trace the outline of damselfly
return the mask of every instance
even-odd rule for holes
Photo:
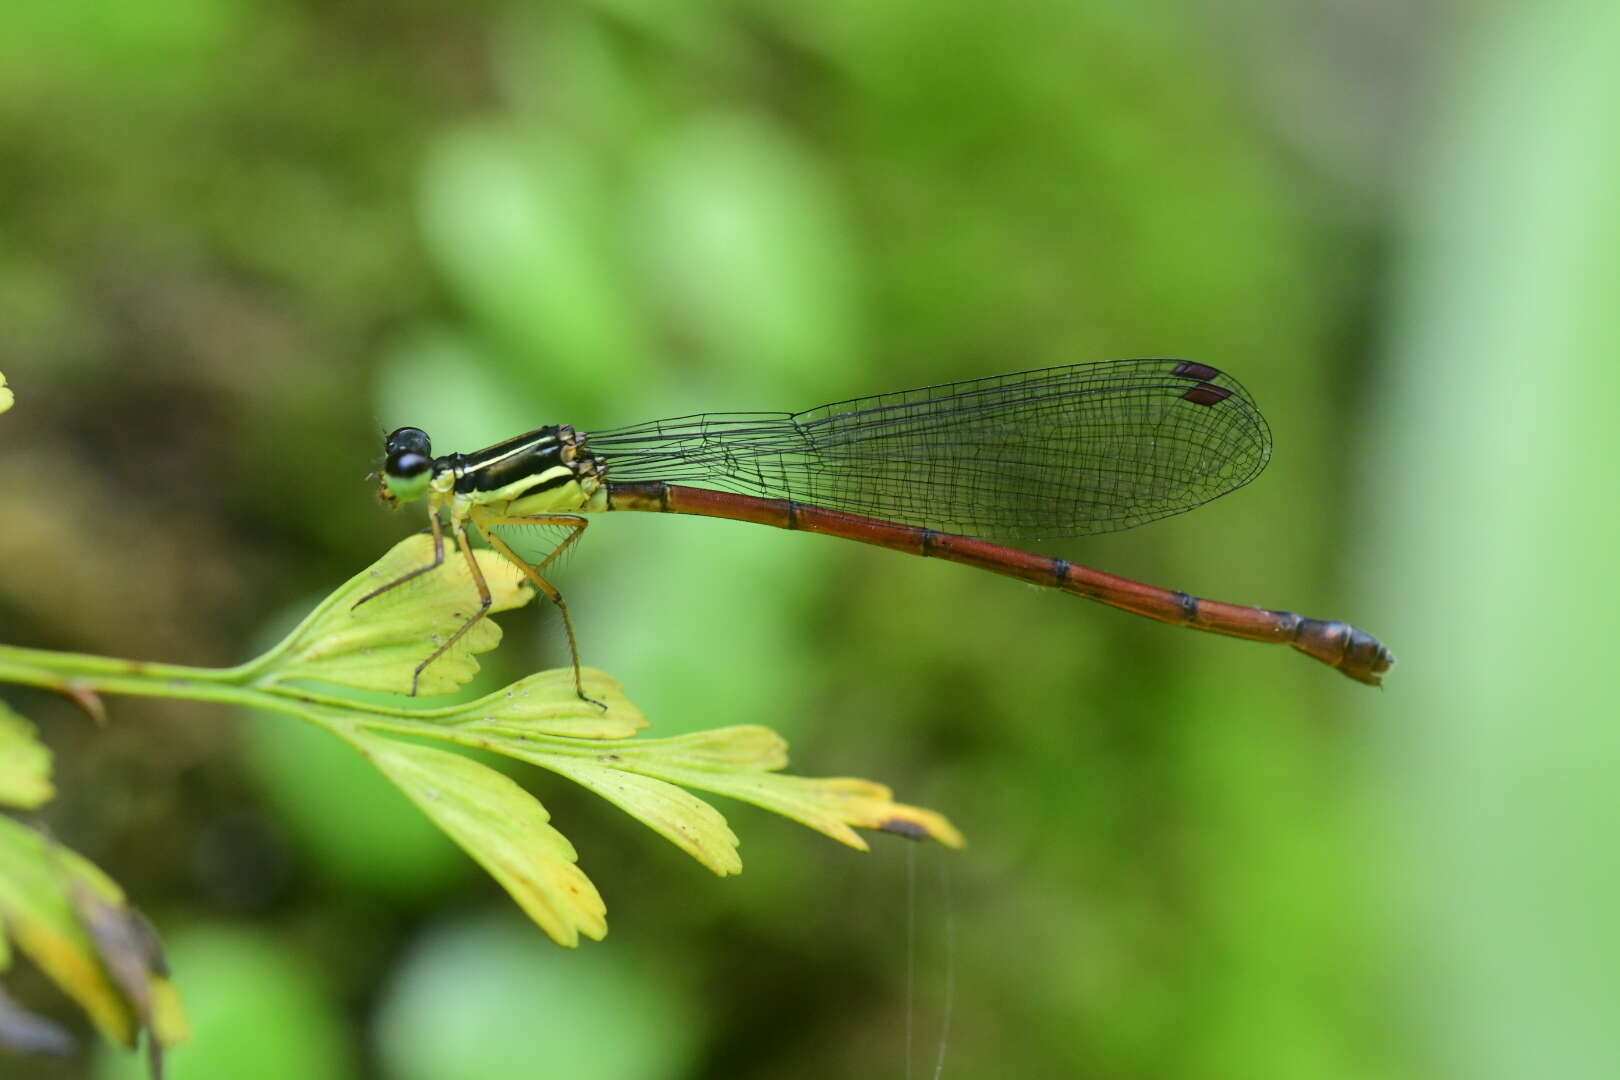
[[[591,434],[566,425],[546,426],[475,453],[434,456],[427,433],[407,426],[387,436],[380,497],[392,505],[427,497],[434,561],[370,593],[360,604],[443,563],[446,528],[468,562],[480,594],[481,606],[416,669],[416,678],[487,613],[491,595],[471,553],[467,526],[473,525],[559,609],[577,677],[579,653],[567,606],[544,572],[588,527],[584,514],[613,510],[668,512],[724,518],[829,535],[984,569],[1091,599],[1163,622],[1255,641],[1285,643],[1361,682],[1377,685],[1395,658],[1376,638],[1346,623],[1208,600],[990,541],[1058,539],[1125,529],[1200,506],[1251,481],[1270,458],[1270,430],[1247,391],[1232,377],[1208,365],[1170,359],[1136,359],[1048,368],[842,401],[799,413],[697,414]],[[547,557],[531,565],[492,530],[517,525],[561,525],[568,533]]]

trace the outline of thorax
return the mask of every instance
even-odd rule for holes
[[[474,454],[453,454],[442,460],[447,467],[434,484],[456,518],[463,518],[477,505],[500,514],[576,513],[591,503],[601,485],[589,456],[579,454],[573,428],[565,425],[542,428]]]

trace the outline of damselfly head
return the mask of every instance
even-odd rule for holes
[[[385,440],[385,455],[390,456],[403,451],[411,451],[425,457],[431,458],[432,452],[430,439],[427,433],[421,429],[413,427],[401,427],[390,433]]]
[[[385,462],[382,470],[379,496],[384,502],[395,505],[419,499],[426,491],[432,476],[433,464],[430,439],[422,429],[407,427],[397,429],[388,436],[385,442]]]

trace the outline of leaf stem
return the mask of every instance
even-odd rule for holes
[[[239,685],[241,668],[217,669],[136,661],[81,654],[0,646],[0,682],[33,686],[70,695],[86,692],[218,702],[309,717],[317,710],[343,710],[390,716],[409,716],[411,712],[284,686],[261,688]]]

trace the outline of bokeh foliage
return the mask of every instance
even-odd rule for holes
[[[945,987],[955,987],[948,1076],[1407,1077],[1474,1060],[1466,1023],[1431,1034],[1432,1009],[1479,970],[1444,962],[1415,982],[1433,925],[1459,928],[1450,957],[1514,923],[1464,901],[1404,922],[1425,875],[1498,869],[1412,856],[1390,841],[1433,789],[1480,704],[1453,693],[1470,672],[1425,658],[1433,642],[1479,639],[1428,602],[1496,572],[1447,555],[1486,552],[1440,512],[1459,473],[1502,510],[1480,533],[1557,516],[1471,467],[1469,447],[1558,432],[1585,370],[1559,375],[1559,400],[1530,400],[1514,387],[1540,370],[1531,325],[1602,326],[1612,268],[1588,260],[1615,228],[1612,101],[1599,77],[1553,96],[1546,72],[1618,71],[1615,18],[1598,4],[1560,3],[1552,68],[1508,46],[1526,29],[1508,14],[1390,4],[826,3],[300,4],[285,0],[73,0],[0,9],[0,363],[19,402],[0,422],[1,565],[0,639],[198,664],[236,663],[421,521],[381,512],[364,478],[388,427],[417,423],[444,449],[470,449],[544,422],[600,428],[699,409],[775,409],[1018,367],[1129,355],[1182,355],[1237,372],[1265,408],[1277,438],[1275,463],[1250,489],[1187,517],[1063,550],[1068,557],[1195,592],[1359,621],[1403,658],[1380,695],[1286,653],[1176,631],[952,567],[726,523],[610,515],[560,571],[589,663],[613,671],[663,732],[761,721],[788,734],[804,771],[882,775],[974,836],[964,856],[906,855],[896,840],[865,861],[759,818],[741,878],[714,882],[563,784],[536,785],[616,913],[606,946],[517,965],[495,893],[421,841],[410,808],[345,780],[316,747],[220,716],[122,702],[105,732],[47,699],[26,702],[57,756],[51,828],[114,875],[166,933],[187,1000],[215,994],[227,1029],[256,1016],[254,1053],[307,1075],[403,1077],[437,1039],[488,1052],[471,1074],[768,1077],[893,1074],[934,1057]],[[1503,163],[1570,182],[1523,189],[1566,214],[1563,248],[1476,241],[1495,222],[1549,229],[1497,183]],[[559,628],[539,618],[509,620],[520,673],[563,660]],[[1441,332],[1536,300],[1541,314],[1512,334]],[[341,815],[364,819],[377,844],[342,847],[310,839]],[[1592,126],[1525,146],[1547,117],[1594,114]],[[226,1070],[201,1010],[195,1020],[197,1069]],[[1439,842],[1450,845],[1478,820],[1459,796]],[[1533,291],[1492,273],[1530,250]],[[1496,422],[1447,428],[1484,398]],[[1545,284],[1586,282],[1565,313]],[[1591,508],[1611,480],[1570,476]],[[538,1005],[562,995],[569,1022],[548,1026]],[[1457,780],[1490,806],[1490,771]],[[1558,705],[1523,683],[1524,714]],[[270,965],[275,994],[240,992]],[[1413,755],[1407,730],[1445,733]],[[1596,434],[1579,460],[1613,460]],[[631,1012],[659,1036],[626,1039]],[[1538,553],[1577,527],[1511,549]]]

